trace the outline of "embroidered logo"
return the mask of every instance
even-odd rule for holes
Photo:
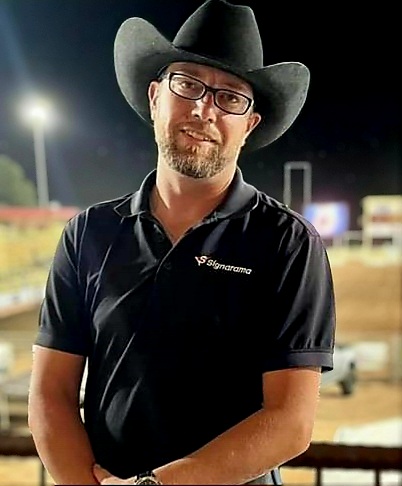
[[[199,266],[205,264],[211,267],[215,270],[222,270],[230,272],[239,273],[250,275],[252,273],[252,269],[248,268],[231,265],[220,263],[217,261],[206,255],[196,256],[195,259]]]

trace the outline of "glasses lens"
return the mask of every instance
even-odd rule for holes
[[[230,113],[235,114],[244,114],[247,110],[249,108],[250,100],[242,94],[230,91],[224,90],[218,90],[215,97],[217,106],[223,110]]]
[[[192,78],[179,74],[173,74],[170,78],[170,89],[176,94],[182,97],[195,100],[200,98],[204,92],[204,88],[203,84]]]
[[[228,113],[242,115],[246,113],[251,104],[252,100],[240,93],[224,89],[215,89],[207,86],[200,81],[190,76],[178,73],[171,73],[169,77],[169,87],[172,92],[181,97],[192,100],[197,100],[202,98],[208,90],[214,93],[214,101],[217,107]]]

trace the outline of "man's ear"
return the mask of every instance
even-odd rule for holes
[[[156,102],[158,94],[159,83],[156,81],[151,81],[148,88],[148,98],[149,102],[150,116],[153,121],[154,119],[154,114],[156,107]]]
[[[262,118],[260,114],[257,112],[253,112],[250,116],[247,123],[247,129],[244,138],[242,146],[244,146],[248,137],[260,122]]]

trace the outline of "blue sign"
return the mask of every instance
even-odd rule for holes
[[[341,235],[350,229],[350,212],[348,204],[344,202],[328,202],[326,203],[312,203],[305,206],[303,213],[304,217],[310,222],[311,222],[323,238],[332,238]]]

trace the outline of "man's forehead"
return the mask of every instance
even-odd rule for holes
[[[252,92],[252,87],[245,81],[239,77],[233,74],[215,67],[210,66],[193,62],[174,62],[167,67],[167,72],[173,72],[178,71],[197,77],[197,76],[210,75],[212,74],[219,82],[234,88],[247,88]]]

